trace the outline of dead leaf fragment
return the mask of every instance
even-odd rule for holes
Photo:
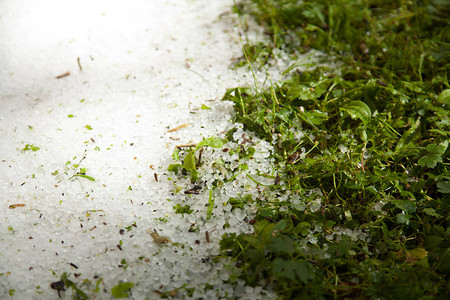
[[[173,132],[186,127],[190,125],[188,124],[183,124],[179,126],[172,129],[168,130],[168,132]]]
[[[408,263],[409,264],[414,264],[418,261],[423,259],[428,256],[428,252],[425,249],[421,248],[414,248],[416,249],[406,250],[406,260]]]
[[[26,205],[21,203],[20,203],[18,204],[13,204],[8,207],[10,209],[14,209],[18,207],[23,207]]]
[[[197,144],[193,143],[189,143],[191,144],[183,144],[175,146],[178,148],[185,148],[196,147]]]
[[[77,57],[77,61],[79,68],[79,69],[81,72],[83,68],[82,67],[80,61],[80,57]]]
[[[168,238],[160,236],[156,231],[157,230],[153,230],[153,233],[149,228],[148,232],[151,236],[153,240],[156,244],[162,245],[163,244],[167,244],[171,242]]]

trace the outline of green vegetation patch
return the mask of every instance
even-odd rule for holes
[[[40,151],[40,147],[36,146],[35,146],[32,144],[26,144],[24,148],[22,150],[23,152],[31,150],[34,152],[38,151],[39,149]]]
[[[254,0],[239,2],[234,9],[240,14],[249,14],[265,27],[265,31],[271,38],[269,44],[244,45],[248,64],[259,60],[263,66],[276,47],[289,52],[292,58],[313,48],[328,54],[330,64],[338,61],[339,68],[319,67],[305,71],[290,69],[288,78],[266,89],[236,88],[228,90],[223,100],[233,101],[236,114],[233,120],[272,144],[279,174],[271,188],[274,194],[288,195],[289,202],[278,205],[260,203],[253,234],[224,234],[221,243],[222,255],[231,256],[240,270],[240,277],[250,285],[263,285],[273,289],[284,299],[339,298],[419,299],[449,296],[450,254],[450,235],[449,108],[450,87],[448,83],[450,26],[447,18],[450,6],[442,1],[364,1],[348,0],[330,1]],[[239,199],[231,199],[233,206],[239,206]]]
[[[189,205],[187,205],[183,206],[179,204],[176,204],[173,208],[175,211],[175,213],[184,215],[185,214],[190,214],[193,212],[192,208],[191,210]]]
[[[111,293],[112,294],[114,298],[128,298],[130,292],[132,287],[134,286],[134,283],[132,282],[123,282],[125,283],[120,283],[112,288]]]

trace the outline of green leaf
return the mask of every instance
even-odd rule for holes
[[[275,113],[275,115],[281,119],[281,120],[287,124],[292,124],[291,119],[290,121],[289,115],[288,115],[283,111],[280,112],[282,113]]]
[[[255,248],[261,248],[261,239],[257,238],[258,237],[245,235],[241,238]]]
[[[450,103],[450,89],[445,89],[447,90],[442,91],[438,98],[438,102],[442,103],[446,105],[449,105]]]
[[[402,213],[398,213],[396,217],[397,217],[397,223],[402,224],[404,224],[409,225],[410,221],[411,215],[407,215]]]
[[[305,284],[314,277],[314,267],[308,262],[304,260],[299,260],[294,263],[297,277]]]
[[[427,150],[431,153],[436,153],[440,155],[443,155],[445,152],[448,146],[448,141],[444,141],[438,145],[434,144],[431,144],[427,146]]]
[[[316,111],[306,111],[302,116],[302,118],[305,118],[308,123],[316,125],[320,125],[329,118],[328,117],[328,116],[320,111],[314,110]]]
[[[274,225],[274,230],[276,230],[282,232],[286,231],[287,227],[288,229],[289,224],[286,220],[288,219],[283,219],[276,223],[275,227]],[[290,225],[292,225],[291,223]]]
[[[258,222],[254,225],[255,233],[262,238],[264,243],[265,243],[270,240],[271,236],[272,238],[272,233],[274,229],[275,224],[270,222],[266,220],[263,220]]]
[[[280,258],[276,258],[273,262],[273,265],[272,270],[277,276],[278,277],[287,279],[293,281],[296,279],[296,272],[292,263],[292,261],[288,261]]]
[[[279,235],[281,236],[276,236],[271,238],[266,246],[268,250],[274,253],[275,254],[287,254],[289,255],[295,252],[296,248],[296,244],[292,239],[287,236],[283,235]]]
[[[31,144],[27,144],[22,150],[22,151],[26,151],[30,150],[34,151],[34,152],[39,150],[40,148]]]
[[[224,144],[223,140],[218,137],[214,136],[204,139],[204,140],[196,145],[196,149],[200,149],[202,147],[207,146],[215,148],[221,148]]]
[[[202,104],[201,109],[203,110],[207,110],[212,109],[204,104]]]
[[[352,222],[352,215],[350,210],[346,210],[344,213],[346,220],[350,222],[351,220]]]
[[[175,172],[173,173],[178,174],[178,169],[182,167],[181,164],[170,164],[167,169],[170,172]]]
[[[193,183],[198,180],[198,176],[196,168],[196,159],[193,151],[190,151],[186,156],[183,162],[183,168],[190,172],[191,174],[191,182]]]
[[[295,234],[299,234],[303,236],[307,236],[309,232],[310,227],[311,229],[311,224],[307,222],[302,222],[298,224],[297,225],[293,231]]]
[[[365,103],[361,101],[352,101],[339,109],[346,112],[354,119],[360,119],[365,124],[367,124],[370,119],[371,115],[371,111],[368,105]]]
[[[415,212],[416,208],[416,204],[414,201],[410,200],[394,200],[393,203],[396,207],[409,214]]]
[[[277,217],[277,213],[276,210],[271,209],[273,208],[267,207],[263,207],[259,209],[259,215],[260,215],[265,218],[274,219],[278,218]],[[259,227],[259,223],[256,223],[255,226]],[[268,222],[267,220],[263,221],[261,222]]]
[[[214,205],[213,190],[209,190],[209,194],[208,205],[209,205],[207,211],[207,220],[209,220],[211,218]]]
[[[420,118],[416,118],[418,119],[412,123],[411,127],[405,132],[399,140],[395,149],[395,152],[398,152],[404,148],[408,148],[407,147],[411,142],[413,138],[417,136],[416,130],[419,128],[421,123]]]
[[[431,144],[427,145],[427,148],[428,154],[427,154],[418,160],[418,164],[424,167],[434,168],[437,164],[437,163],[442,162],[442,156],[445,152],[448,146],[448,141],[444,141],[438,145],[436,144]]]
[[[425,239],[424,244],[425,242],[425,247],[428,249],[438,248],[440,244],[444,239],[442,237],[436,236],[427,236]]]
[[[424,208],[423,210],[427,215],[432,216],[438,218],[442,218],[442,216],[438,214],[435,210],[436,209],[430,208]]]
[[[184,215],[185,214],[190,214],[194,211],[191,209],[190,210],[190,205],[187,205],[183,206],[179,204],[176,205],[172,207],[175,211],[175,213]]]
[[[90,130],[94,129],[89,125],[85,125],[85,128],[89,130]]]
[[[87,179],[91,181],[95,181],[95,179],[93,177],[81,174],[75,174],[74,176],[82,177],[83,178]]]
[[[190,172],[195,172],[196,170],[196,159],[193,151],[190,151],[186,156],[183,162],[183,168]]]
[[[438,191],[438,192],[448,194],[450,193],[450,181],[441,181],[437,183]]]
[[[111,292],[114,298],[126,298],[130,295],[128,293],[134,285],[134,283],[130,282],[124,282],[126,283],[121,283],[117,285],[112,288]]]
[[[305,284],[314,277],[314,267],[308,262],[304,260],[297,260],[293,261],[289,260],[285,260],[280,258],[276,258],[273,262],[272,270],[277,277],[281,279],[285,278],[292,281],[299,281]]]
[[[178,161],[179,159],[179,152],[176,148],[172,154],[172,156],[173,160]]]
[[[304,16],[312,21],[318,20],[322,23],[326,22],[325,21],[325,17],[322,12],[321,9],[322,7],[319,5],[311,5],[309,8],[302,11],[302,15],[304,15]]]

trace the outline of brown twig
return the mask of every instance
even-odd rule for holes
[[[202,155],[204,148],[202,147],[199,152],[198,159],[198,163],[197,161],[196,167],[199,167],[201,165],[201,161]]]
[[[192,144],[183,144],[175,146],[178,148],[189,147],[196,147],[196,144],[194,143],[190,143]]]
[[[363,172],[364,173],[365,173],[364,164],[364,156],[366,151],[366,147],[365,145],[362,153],[361,156],[361,168]]]
[[[61,74],[55,77],[58,79],[71,75],[72,74],[68,71],[66,72]]]
[[[80,57],[77,57],[77,61],[79,68],[80,71],[82,71],[82,67],[80,63]]]
[[[183,124],[179,126],[172,129],[168,130],[168,132],[173,132],[188,126],[190,124]]]

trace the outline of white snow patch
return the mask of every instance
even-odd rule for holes
[[[201,0],[103,1],[17,0],[0,2],[0,180],[0,298],[5,298],[14,290],[13,299],[56,299],[58,293],[49,287],[64,271],[93,299],[109,299],[112,287],[120,282],[135,282],[131,295],[132,299],[157,298],[156,290],[167,292],[183,286],[196,288],[191,297],[209,299],[234,296],[252,299],[270,297],[270,291],[245,287],[241,280],[236,286],[225,282],[231,274],[224,262],[218,267],[211,258],[219,252],[218,242],[226,221],[234,225],[227,232],[243,232],[251,229],[243,220],[245,214],[224,205],[210,221],[205,221],[206,207],[196,206],[197,198],[171,193],[174,187],[166,172],[175,145],[196,142],[231,128],[232,104],[219,101],[227,88],[253,83],[244,70],[234,71],[229,67],[230,59],[242,55],[236,26],[224,12],[230,12],[232,0]],[[266,147],[255,154],[262,163],[251,167],[263,172],[270,171]],[[198,210],[190,215],[175,214],[173,205],[184,202]],[[150,233],[154,232],[178,245],[155,243]],[[222,204],[237,190],[233,189],[221,200],[218,193],[216,203]],[[187,298],[186,291],[180,290],[174,297]],[[65,299],[71,299],[71,290],[60,294]],[[100,293],[92,292],[101,278]],[[167,131],[184,124],[189,125],[173,132]],[[71,74],[57,80],[56,76],[67,72]],[[201,289],[206,284],[214,286],[212,290]],[[202,105],[209,106],[212,110],[201,110]],[[207,201],[207,195],[199,195],[203,202]],[[248,189],[254,188],[247,178]],[[208,230],[210,242],[205,238]],[[189,233],[190,227],[198,229]]]

